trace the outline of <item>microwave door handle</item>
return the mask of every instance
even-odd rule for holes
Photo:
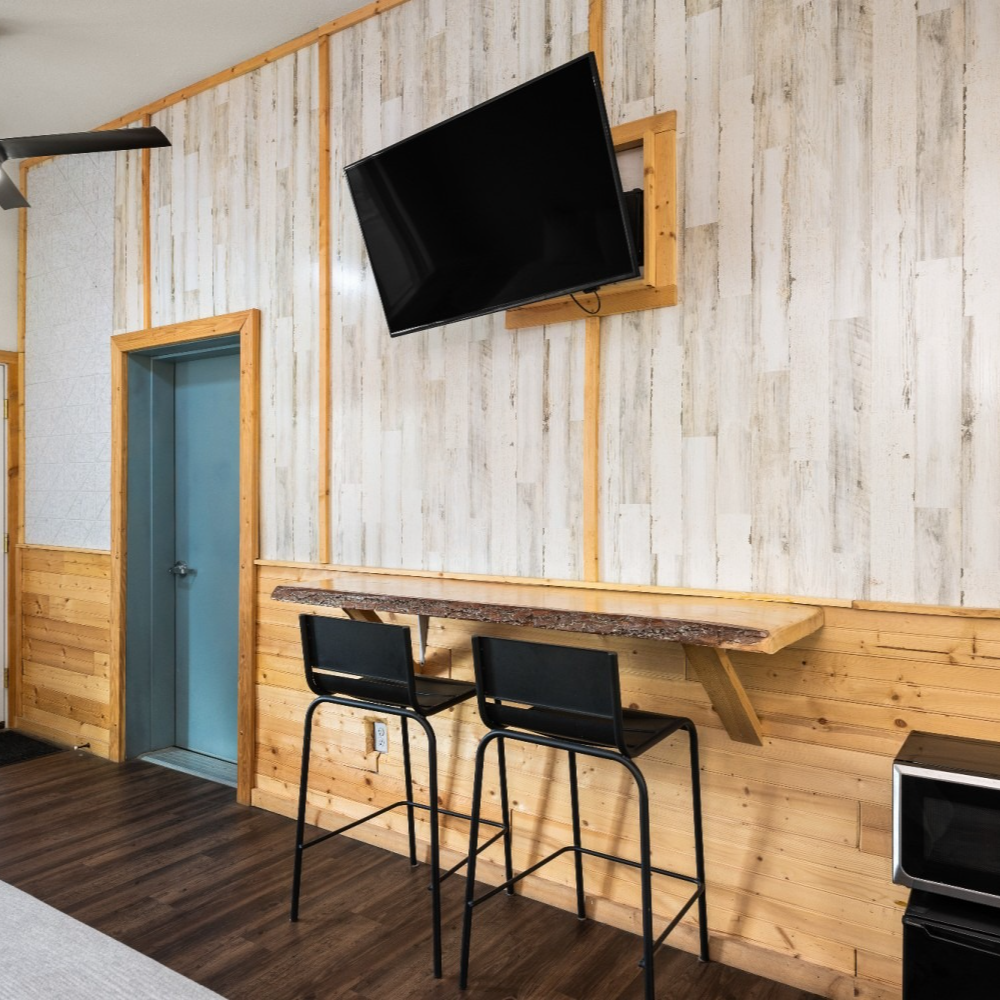
[[[995,938],[970,931],[945,931],[938,928],[932,928],[924,924],[919,924],[924,932],[933,939],[952,944],[987,955],[996,956],[1000,955],[1000,937]],[[1000,923],[997,930],[1000,931]]]

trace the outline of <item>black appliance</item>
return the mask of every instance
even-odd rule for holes
[[[1000,915],[995,908],[914,889],[903,920],[903,996],[905,1000],[997,1000],[1000,980]]]
[[[1000,745],[986,741],[914,732],[907,739],[893,764],[893,881],[904,885],[1000,908]]]
[[[594,56],[592,52],[348,166],[345,172],[391,335],[395,336],[637,276],[639,269]]]
[[[909,735],[893,763],[893,881],[913,888],[903,920],[903,1000],[996,1000],[1000,978],[1000,745],[993,742],[918,732]]]

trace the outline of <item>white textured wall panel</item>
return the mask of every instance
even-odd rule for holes
[[[115,153],[53,159],[34,168],[29,174],[30,222],[26,259],[25,424],[25,539],[27,543],[101,549],[110,548],[110,337],[112,330],[115,186]]]

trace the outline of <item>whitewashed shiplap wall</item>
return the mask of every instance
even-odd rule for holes
[[[682,102],[682,305],[647,318],[623,317],[604,321],[602,496],[602,574],[606,579],[747,591],[991,607],[1000,605],[1000,406],[996,274],[1000,272],[1000,198],[990,160],[997,150],[1000,75],[989,55],[1000,41],[1000,12],[991,0],[840,3],[728,0],[688,3],[683,29],[680,2],[609,2],[606,84],[613,121],[667,108],[665,94]],[[664,27],[686,35],[686,60],[664,58]]]
[[[997,188],[1000,10],[994,0],[877,0],[789,3],[781,0],[605,0],[605,90],[613,123],[668,109],[678,110],[683,303],[675,308],[603,320],[600,548],[603,579],[689,587],[971,606],[1000,606],[1000,196]],[[583,328],[577,323],[510,333],[499,316],[389,341],[341,177],[344,164],[583,52],[588,44],[586,0],[470,4],[461,0],[413,0],[331,38],[332,198],[331,555],[334,562],[573,578],[582,567]],[[318,467],[317,54],[314,46],[157,114],[176,146],[152,154],[154,325],[252,307],[263,309],[262,555],[308,561],[318,557]],[[38,470],[50,437],[108,434],[106,410],[82,425],[48,414],[31,382],[48,354],[74,359],[75,346],[55,348],[54,323],[95,295],[65,228],[44,213],[71,197],[75,175],[46,164],[31,171],[27,375],[28,540],[103,545],[101,532],[67,535]],[[94,260],[115,235],[114,329],[142,326],[138,154],[117,157],[115,215],[91,219]],[[86,336],[104,339],[109,320],[95,313]]]
[[[114,155],[106,153],[45,161],[29,174],[30,226],[26,257],[25,322],[31,338],[24,362],[25,446],[25,542],[107,550],[110,543],[110,336],[112,327],[114,234]]]
[[[390,340],[342,172],[345,165],[583,53],[588,46],[586,0],[507,0],[475,5],[463,0],[412,0],[331,39],[331,227],[333,244],[331,530],[334,563],[571,578],[580,576],[582,559],[582,509],[583,323],[511,333],[499,315]]]
[[[152,118],[171,140],[172,147],[153,151],[151,168],[152,326],[157,326],[255,308],[261,309],[261,554],[265,557],[314,562],[318,557],[318,79],[317,51],[315,45],[176,104]]]
[[[145,325],[144,309],[143,214],[142,183],[142,151],[124,151],[116,154],[115,173],[114,236],[115,253],[114,260],[114,334],[143,329]]]

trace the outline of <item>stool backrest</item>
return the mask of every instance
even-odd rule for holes
[[[623,727],[617,654],[608,651],[478,636],[472,639],[479,709],[483,722],[492,728],[520,728],[561,738],[614,747],[626,754]]]
[[[299,617],[306,680],[311,690],[318,695],[338,695],[417,709],[410,627],[304,614]]]

